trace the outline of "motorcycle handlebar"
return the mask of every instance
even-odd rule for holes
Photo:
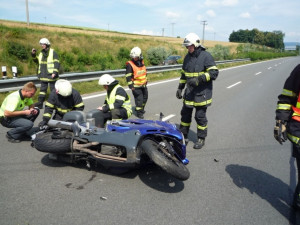
[[[72,124],[74,123],[70,122],[56,120],[52,120],[52,119],[48,121],[48,126],[51,127],[56,128],[60,128],[72,131]]]

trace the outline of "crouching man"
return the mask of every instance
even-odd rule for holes
[[[118,80],[116,80],[111,76],[109,74],[105,74],[100,77],[99,81],[99,85],[103,85],[104,89],[107,91],[107,95],[103,106],[98,107],[97,109],[100,110],[100,114],[99,118],[97,118],[99,121],[99,126],[103,128],[107,120],[117,119],[121,120],[124,119],[128,119],[132,114],[132,110],[130,101],[130,97],[126,92],[124,88],[120,85]]]
[[[14,92],[8,95],[4,100],[1,106],[0,111],[0,119],[1,123],[4,127],[13,128],[7,132],[6,137],[8,141],[14,143],[18,143],[25,140],[31,140],[30,136],[36,131],[33,127],[35,119],[39,116],[39,109],[34,107],[33,101],[32,97],[35,95],[37,88],[33,82],[29,82],[24,85],[22,89]]]

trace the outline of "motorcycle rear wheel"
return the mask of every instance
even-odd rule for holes
[[[53,139],[52,137],[53,133],[51,132],[48,132],[37,135],[37,136],[34,141],[34,146],[37,150],[41,152],[54,153],[58,154],[59,153],[66,153],[71,151],[71,139],[63,138],[56,139],[58,138]]]
[[[165,171],[174,177],[178,179],[183,181],[188,179],[190,175],[190,173],[186,166],[179,160],[174,156],[168,155],[161,148],[157,143],[149,139],[146,139],[141,145],[141,146],[150,159],[157,165]]]

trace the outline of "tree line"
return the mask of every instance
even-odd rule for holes
[[[283,49],[284,47],[284,43],[283,41],[285,34],[280,31],[266,32],[260,31],[257,29],[248,30],[248,29],[244,30],[240,29],[240,30],[232,32],[229,37],[229,41],[232,42],[245,43],[249,43],[256,44],[273,48],[278,49]]]

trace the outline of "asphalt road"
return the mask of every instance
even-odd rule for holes
[[[155,166],[146,167],[120,176],[110,174],[100,167],[89,171],[82,165],[71,165],[48,160],[48,155],[31,148],[29,142],[9,143],[5,138],[6,128],[0,128],[0,225],[28,224],[32,225],[65,224],[173,224],[202,224],[206,225],[229,224],[270,224],[274,225],[295,224],[300,220],[290,207],[292,196],[296,183],[296,172],[294,160],[291,156],[291,147],[290,142],[280,146],[273,137],[273,129],[275,122],[275,112],[277,97],[281,92],[285,80],[291,71],[299,62],[299,57],[274,60],[222,70],[214,85],[213,105],[208,109],[208,134],[205,147],[200,150],[194,150],[192,141],[196,140],[196,124],[193,120],[189,137],[191,141],[188,146],[187,155],[190,161],[189,168],[191,175],[189,180],[183,182],[173,178]],[[182,102],[175,97],[178,79],[149,84],[149,101],[146,108],[146,119],[157,119],[160,111],[173,123],[179,124]],[[100,92],[95,95],[84,95],[86,111],[96,108],[103,103],[104,97]]]

